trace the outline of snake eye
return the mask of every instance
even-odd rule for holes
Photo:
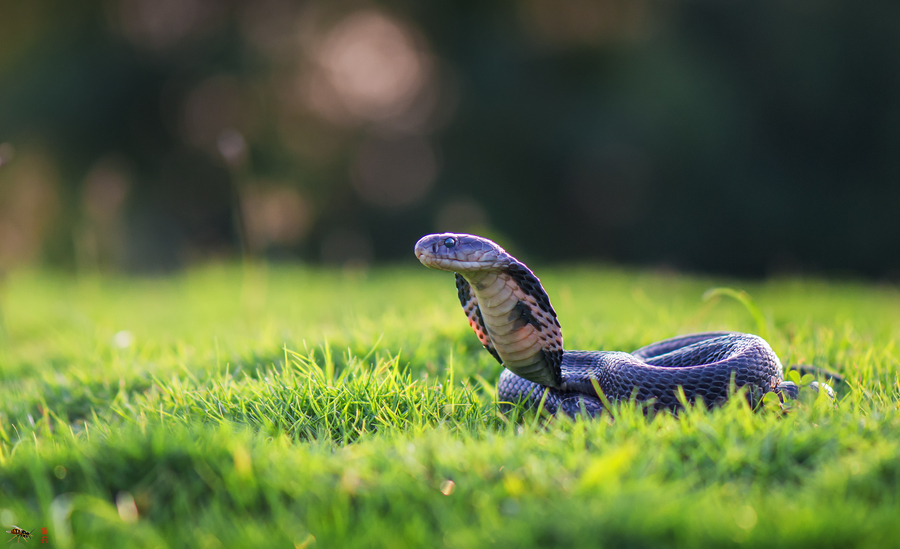
[[[444,240],[444,244],[447,248],[451,248],[455,246],[457,240],[451,237],[449,237]]]

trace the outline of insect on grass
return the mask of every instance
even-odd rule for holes
[[[27,541],[31,536],[33,531],[27,531],[16,526],[12,524],[11,530],[5,531],[9,534],[13,534],[13,538],[9,538],[8,542],[10,542],[14,539],[16,539],[18,544],[19,539],[23,539]]]

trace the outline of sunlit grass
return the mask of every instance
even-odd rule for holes
[[[808,393],[785,414],[776,408],[753,411],[739,398],[720,408],[648,417],[626,402],[599,419],[538,418],[520,409],[499,413],[493,390],[500,368],[471,334],[456,300],[452,277],[418,268],[386,268],[364,272],[257,266],[251,269],[212,267],[168,278],[67,277],[38,272],[13,272],[0,292],[5,331],[0,340],[0,519],[27,529],[47,528],[47,542],[60,547],[271,546],[609,546],[891,546],[900,541],[900,350],[900,295],[895,288],[840,282],[780,280],[757,284],[590,267],[538,269],[563,325],[567,348],[627,350],[680,333],[719,329],[765,332],[784,363],[823,366],[846,376],[836,404]],[[702,301],[707,289],[720,286],[744,289],[753,301],[749,308],[724,292]]]

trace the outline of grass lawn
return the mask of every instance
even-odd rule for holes
[[[35,530],[31,542],[65,547],[471,547],[477,545],[619,547],[900,547],[900,293],[895,287],[789,279],[752,283],[593,267],[537,268],[558,313],[568,349],[630,350],[666,337],[703,330],[762,331],[785,365],[803,363],[829,368],[846,376],[835,405],[808,393],[785,414],[771,408],[754,412],[739,398],[721,408],[647,417],[626,403],[595,420],[544,419],[520,410],[499,414],[493,391],[500,369],[470,331],[458,303],[452,276],[412,266],[355,272],[276,266],[206,268],[167,278],[66,277],[42,272],[14,272],[3,281],[0,297],[0,523]],[[705,290],[717,286],[741,287],[751,295],[761,317],[728,296],[702,301]]]

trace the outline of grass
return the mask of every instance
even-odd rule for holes
[[[43,272],[12,272],[0,293],[4,329],[0,335],[0,522],[37,530],[30,541],[65,547],[469,547],[473,546],[670,547],[751,546],[900,547],[900,350],[900,293],[891,286],[785,279],[756,284],[597,267],[538,269],[563,324],[567,349],[629,350],[680,333],[718,329],[764,332],[784,364],[814,364],[845,375],[836,406],[808,393],[785,414],[775,409],[750,410],[741,398],[721,408],[647,417],[626,402],[597,420],[536,417],[520,409],[499,414],[493,391],[500,369],[469,330],[456,299],[452,276],[416,268],[384,268],[363,272],[260,265],[254,268],[211,267],[168,278],[66,277]],[[703,293],[716,286],[740,287],[749,294],[722,291]]]

